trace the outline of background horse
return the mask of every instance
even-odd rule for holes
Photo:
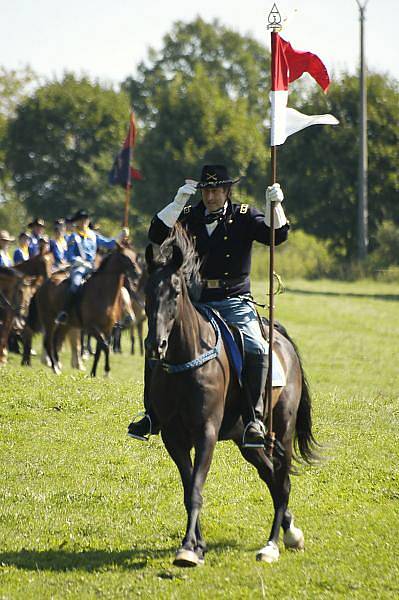
[[[0,366],[7,364],[7,349],[8,339],[12,326],[14,318],[19,316],[21,310],[22,302],[23,276],[13,268],[4,267],[0,267]]]
[[[287,384],[284,388],[275,388],[273,394],[273,420],[279,453],[278,468],[274,468],[263,449],[242,449],[243,423],[241,418],[242,394],[238,379],[231,368],[223,342],[216,357],[195,368],[173,373],[174,366],[185,364],[218,347],[217,334],[208,320],[195,308],[190,297],[198,298],[200,289],[199,264],[193,246],[181,227],[176,227],[161,247],[161,256],[154,260],[152,246],[147,247],[146,256],[149,272],[146,290],[146,307],[149,331],[145,344],[147,357],[154,365],[148,380],[148,400],[160,421],[163,441],[180,473],[184,489],[184,501],[188,518],[185,536],[173,562],[179,566],[195,566],[203,563],[206,547],[201,532],[199,518],[202,502],[202,489],[207,476],[216,442],[221,439],[232,439],[238,446],[244,458],[256,468],[261,479],[267,484],[273,500],[274,517],[267,545],[256,554],[259,560],[273,562],[279,558],[278,542],[280,527],[284,530],[284,542],[287,548],[302,549],[305,545],[301,529],[295,527],[288,506],[290,490],[290,474],[294,438],[303,459],[309,462],[314,458],[314,440],[311,427],[311,403],[299,356],[288,335],[275,331],[275,348],[285,371]],[[189,454],[193,447],[195,451],[194,465]]]
[[[50,359],[53,370],[57,375],[61,371],[58,352],[65,335],[74,328],[77,332],[82,329],[89,335],[95,337],[97,344],[91,375],[95,376],[101,350],[105,352],[105,373],[110,372],[109,357],[109,339],[115,322],[119,321],[120,313],[120,292],[126,273],[136,280],[139,274],[135,260],[136,254],[130,248],[120,247],[105,257],[96,272],[87,280],[79,291],[66,325],[55,325],[55,317],[63,308],[68,290],[69,283],[64,274],[54,274],[39,290],[33,299],[30,307],[28,323],[33,331],[38,331],[42,327],[44,331],[44,346]],[[28,335],[25,340],[24,349],[23,364],[29,364],[31,340]],[[77,335],[75,343],[79,342]]]

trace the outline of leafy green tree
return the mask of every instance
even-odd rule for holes
[[[353,257],[356,252],[357,226],[359,138],[359,78],[345,74],[338,82],[332,84],[326,97],[314,90],[302,105],[296,106],[301,112],[312,114],[330,112],[339,119],[340,125],[336,127],[312,127],[289,138],[279,151],[280,178],[284,185],[289,203],[289,213],[304,230],[316,236],[330,241],[330,246],[338,256]],[[370,250],[376,246],[375,235],[382,220],[391,220],[399,225],[399,206],[397,199],[399,188],[398,154],[399,140],[399,104],[398,83],[384,75],[373,73],[368,77],[368,138],[369,172],[368,181]]]
[[[188,83],[183,82],[184,76],[178,73],[166,88],[161,88],[153,99],[158,108],[154,126],[147,130],[140,147],[140,161],[145,180],[137,186],[136,200],[140,208],[151,213],[159,209],[188,177],[199,179],[201,163],[225,163],[233,177],[246,172],[252,162],[266,162],[266,151],[263,138],[264,132],[259,128],[258,120],[248,112],[248,100],[244,98],[230,99],[208,77],[202,66],[197,65],[192,78]]]
[[[158,52],[150,48],[148,60],[139,64],[136,77],[129,77],[122,86],[130,95],[139,116],[148,125],[153,124],[158,112],[157,100],[154,96],[154,91],[167,88],[177,75],[181,75],[180,84],[184,93],[187,84],[196,76],[196,68],[200,65],[208,78],[230,99],[242,98],[247,100],[249,113],[256,112],[262,120],[265,119],[268,109],[269,74],[270,68],[270,54],[264,46],[249,36],[244,36],[225,27],[218,20],[208,23],[198,17],[190,23],[179,22],[175,23],[170,33],[164,36],[162,49]]]
[[[177,22],[170,33],[164,37],[164,45],[159,53],[151,50],[147,61],[140,64],[136,76],[126,80],[122,87],[129,93],[140,122],[143,135],[137,151],[145,177],[145,182],[137,186],[137,199],[139,206],[150,213],[162,206],[166,199],[159,194],[166,190],[169,194],[189,176],[198,177],[200,165],[209,161],[225,162],[233,175],[242,174],[246,176],[240,187],[241,192],[262,202],[263,190],[267,182],[268,173],[267,130],[265,124],[269,109],[268,88],[270,57],[266,48],[249,36],[243,36],[224,27],[217,20],[209,24],[198,18],[190,23]]]
[[[7,127],[9,119],[14,117],[18,104],[25,99],[31,86],[35,84],[36,80],[36,76],[29,67],[18,71],[13,70],[9,71],[0,66],[0,228],[7,229],[11,231],[19,231],[21,225],[26,219],[26,214],[25,207],[16,194],[14,188],[11,175],[9,171],[6,167],[5,160],[7,136]]]
[[[96,217],[111,217],[116,220],[118,214],[122,216],[122,203],[123,191],[108,186],[107,175],[126,132],[129,116],[129,103],[126,95],[92,82],[85,78],[78,79],[73,74],[66,74],[61,81],[50,82],[37,89],[32,96],[18,106],[15,118],[10,121],[8,128],[7,151],[7,163],[13,174],[16,191],[24,201],[29,214],[53,218],[68,214],[80,207],[86,207],[95,213]]]

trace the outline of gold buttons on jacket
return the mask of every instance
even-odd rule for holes
[[[227,272],[225,272],[224,275],[227,276],[230,274]]]
[[[227,240],[228,238],[228,236],[224,236],[224,240]]]
[[[230,258],[230,254],[226,254],[225,256],[226,258]]]

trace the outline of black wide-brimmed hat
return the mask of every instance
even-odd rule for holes
[[[28,227],[31,228],[36,225],[37,226],[45,227],[45,223],[44,219],[36,217],[33,221],[28,224]]]
[[[54,228],[58,228],[64,226],[65,226],[65,220],[62,218],[58,219],[57,219],[53,222]]]
[[[200,189],[212,187],[214,188],[224,186],[231,185],[235,184],[239,182],[241,178],[233,179],[229,176],[227,169],[224,165],[205,165],[202,169],[201,177],[199,182],[197,186]]]
[[[89,218],[89,213],[85,210],[81,209],[77,211],[76,212],[71,218],[71,222],[75,222],[82,219],[86,219]]]

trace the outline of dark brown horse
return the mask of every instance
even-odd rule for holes
[[[14,319],[20,316],[22,306],[23,296],[22,292],[24,280],[23,275],[13,268],[4,267],[0,267],[0,366],[7,364],[7,348],[8,340]]]
[[[120,317],[120,291],[126,274],[135,279],[139,276],[135,252],[129,248],[120,247],[105,257],[97,270],[86,282],[80,290],[67,324],[60,326],[55,324],[55,318],[64,305],[69,283],[64,274],[55,274],[41,287],[36,295],[32,300],[29,313],[28,323],[32,331],[44,330],[44,346],[50,359],[52,368],[57,375],[61,371],[58,353],[65,336],[71,329],[82,330],[96,339],[97,345],[91,375],[95,377],[101,350],[105,355],[105,370],[106,374],[110,371],[109,356],[109,341],[113,327]],[[30,358],[31,336],[26,336],[24,347],[23,364],[30,364]]]
[[[274,506],[274,519],[267,544],[257,554],[257,559],[272,563],[279,558],[278,542],[280,527],[284,530],[284,541],[286,548],[303,549],[304,539],[301,529],[295,527],[288,506],[290,490],[290,473],[294,439],[303,459],[309,462],[314,458],[310,399],[299,356],[287,333],[276,331],[274,348],[280,359],[286,375],[286,387],[274,389],[273,420],[279,454],[276,458],[277,468],[268,458],[263,449],[241,449],[243,426],[241,418],[242,392],[235,373],[231,369],[223,342],[216,357],[196,367],[180,372],[173,372],[176,366],[186,364],[219,347],[217,331],[193,304],[191,297],[198,298],[199,280],[199,266],[193,246],[182,229],[178,226],[162,246],[160,256],[154,259],[152,245],[147,248],[146,256],[149,274],[146,290],[146,307],[149,331],[145,344],[147,359],[153,363],[152,372],[148,379],[148,399],[160,422],[163,441],[170,455],[178,467],[184,488],[184,501],[188,518],[186,532],[174,562],[177,566],[195,566],[203,563],[206,547],[201,532],[199,518],[202,502],[202,489],[207,476],[216,442],[221,439],[231,439],[237,444],[244,458],[254,466],[270,491]],[[195,451],[194,465],[189,454],[193,447]]]
[[[0,303],[1,307],[0,324],[0,363],[5,364],[7,359],[7,355],[6,348],[12,334],[14,337],[14,348],[18,349],[18,339],[21,334],[31,298],[40,285],[51,275],[51,268],[53,260],[52,255],[43,253],[36,256],[16,265],[12,268],[3,268],[0,277]]]

